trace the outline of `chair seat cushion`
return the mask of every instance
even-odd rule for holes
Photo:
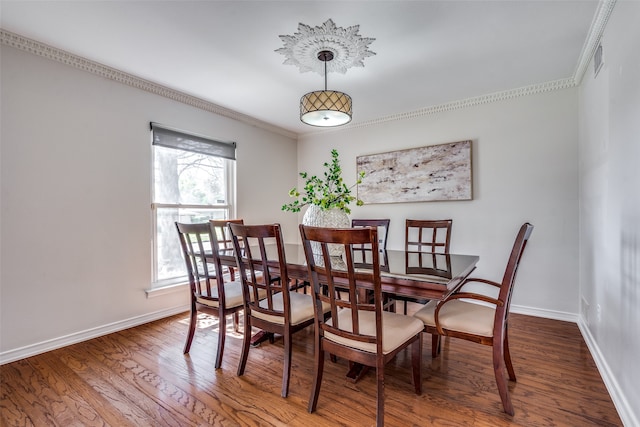
[[[289,292],[289,298],[291,306],[291,324],[296,325],[304,322],[314,317],[313,297],[309,294],[304,294],[296,292]],[[265,314],[256,311],[252,311],[252,316],[277,324],[284,324],[284,317]],[[273,296],[273,310],[282,312],[284,309],[283,297],[282,293],[278,293]],[[268,301],[264,299],[258,304],[263,308],[268,308]],[[323,302],[323,311],[326,312],[330,310],[330,306]]]
[[[226,308],[231,308],[244,305],[243,304],[242,283],[238,280],[234,281],[225,282],[224,287]],[[201,304],[216,308],[220,305],[217,300],[208,299],[208,295],[201,294],[196,296],[196,301]],[[218,297],[218,291],[217,286],[212,286],[211,293],[212,293],[211,297],[216,298]]]
[[[383,353],[386,354],[396,349],[423,330],[423,324],[419,319],[406,315],[384,311],[382,314],[382,345]],[[325,332],[324,336],[325,338],[340,344],[372,353],[376,353],[376,344],[372,343],[365,343],[338,336],[329,332]],[[366,335],[375,336],[376,330],[375,312],[371,311],[359,311],[359,326],[361,334]],[[351,309],[343,309],[338,312],[338,321],[340,328],[352,332],[351,323]],[[332,325],[332,319],[328,319],[327,324]]]
[[[481,336],[492,337],[495,317],[495,308],[488,306],[469,302],[459,299],[454,299],[444,304],[439,313],[439,323],[444,329],[462,332]],[[424,307],[413,315],[422,321],[425,325],[435,327],[435,311],[438,301],[432,299]]]

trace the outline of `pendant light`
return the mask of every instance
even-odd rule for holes
[[[334,56],[332,52],[328,50],[321,50],[317,56],[319,61],[324,61],[325,90],[309,92],[302,97],[300,103],[300,120],[303,122],[312,126],[327,127],[339,126],[349,123],[352,118],[352,100],[350,96],[345,93],[337,91],[327,90],[327,62],[333,60]]]

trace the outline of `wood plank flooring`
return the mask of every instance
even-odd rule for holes
[[[188,319],[187,313],[0,366],[0,426],[7,426],[318,426],[363,426],[375,424],[375,376],[372,371],[356,384],[346,381],[346,361],[327,362],[317,412],[307,413],[313,366],[312,327],[296,334],[289,398],[280,397],[283,346],[281,339],[251,349],[245,375],[237,378],[236,371],[241,344],[241,335],[231,333],[227,340],[222,370],[213,369],[217,338],[217,319],[201,316],[190,355],[182,354]],[[509,386],[516,414],[512,417],[503,413],[493,374],[490,348],[456,339],[443,339],[442,355],[432,361],[430,338],[425,335],[423,353],[423,395],[415,396],[411,382],[410,354],[401,353],[387,368],[385,419],[387,426],[621,426],[621,422],[577,326],[570,323],[513,314],[510,321],[512,355],[518,382]]]

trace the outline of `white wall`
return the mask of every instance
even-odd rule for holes
[[[151,284],[151,153],[149,122],[153,121],[221,139],[237,141],[238,215],[251,222],[283,222],[287,229],[296,231],[296,218],[279,210],[296,176],[296,147],[296,141],[86,72],[6,46],[1,47],[1,94],[2,106],[1,153],[1,204],[0,361],[6,361],[80,339],[187,309],[188,291],[184,288],[178,292],[147,299],[145,291]],[[284,195],[279,201],[273,194]]]
[[[580,323],[623,420],[630,426],[640,425],[640,143],[640,23],[640,2],[617,1],[602,39],[604,65],[595,78],[592,63],[580,87],[579,117],[580,144],[580,296],[583,301]]]
[[[382,204],[353,207],[351,217],[370,218],[391,218],[389,248],[402,248],[404,244],[404,222],[406,218],[453,219],[452,252],[481,255],[478,270],[473,274],[500,281],[518,228],[527,220],[536,226],[521,265],[514,293],[514,310],[556,318],[575,320],[578,309],[578,262],[577,88],[548,93],[529,96],[457,110],[348,130],[308,135],[299,138],[298,158],[300,170],[319,173],[332,148],[339,150],[347,183],[355,181],[355,156],[470,139],[472,143],[474,198],[470,201]],[[357,115],[357,98],[353,109]]]

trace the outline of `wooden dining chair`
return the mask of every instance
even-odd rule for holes
[[[501,283],[479,278],[469,278],[464,281],[460,291],[454,293],[440,302],[432,300],[414,315],[424,323],[424,331],[433,335],[432,357],[437,357],[441,336],[448,336],[462,339],[493,347],[493,363],[496,382],[505,413],[514,415],[514,409],[511,402],[504,372],[506,367],[510,380],[515,382],[516,378],[511,359],[508,341],[508,319],[512,293],[518,266],[534,226],[526,222],[521,227],[517,235]],[[496,298],[463,290],[465,285],[474,282],[484,283],[500,289]],[[478,304],[477,301],[489,304]]]
[[[383,270],[388,271],[388,259],[386,249],[390,219],[352,219],[351,224],[352,228],[365,227],[376,227],[378,231],[378,250],[380,253],[380,264]],[[353,246],[355,262],[357,267],[370,265],[372,262],[371,245],[367,244],[362,244]]]
[[[312,324],[314,320],[313,300],[310,294],[290,292],[284,244],[280,224],[254,225],[244,225],[230,222],[229,227],[243,288],[244,322],[244,334],[242,352],[237,372],[238,377],[244,374],[250,347],[252,326],[268,333],[283,335],[284,345],[284,363],[281,396],[287,398],[291,371],[292,345],[292,335]],[[240,246],[244,241],[244,251]]]
[[[406,219],[405,228],[405,250],[408,254],[409,252],[432,253],[450,253],[450,247],[452,224],[452,219],[440,220],[424,220]],[[426,300],[419,300],[414,298],[401,296],[395,296],[396,301],[403,301],[403,312],[407,315],[407,302],[413,302],[426,303]],[[424,258],[418,257],[419,262]]]
[[[377,383],[376,425],[384,426],[385,365],[404,349],[411,346],[413,380],[416,394],[421,395],[421,381],[422,323],[415,317],[384,311],[380,275],[377,228],[332,229],[299,225],[315,304],[315,331],[314,335],[315,357],[315,372],[308,410],[313,413],[316,409],[323,375],[325,353],[367,366],[375,367]],[[356,270],[353,258],[353,245],[370,244],[372,248],[372,269]],[[329,253],[329,243],[344,246],[343,257],[332,257]],[[330,319],[326,320],[322,314],[322,304],[330,304]],[[322,250],[322,255],[313,254],[311,242],[319,243]],[[373,291],[373,302],[366,294],[362,289]],[[341,297],[337,297],[339,290]]]
[[[215,365],[216,369],[220,368],[223,356],[226,333],[226,319],[227,315],[233,315],[233,329],[238,332],[238,312],[243,309],[242,287],[240,282],[231,279],[230,274],[224,274],[217,249],[219,245],[214,230],[210,223],[188,224],[175,222],[178,232],[189,279],[191,298],[191,308],[189,328],[183,353],[189,353],[197,323],[198,312],[202,312],[218,317],[219,321],[218,344]]]

